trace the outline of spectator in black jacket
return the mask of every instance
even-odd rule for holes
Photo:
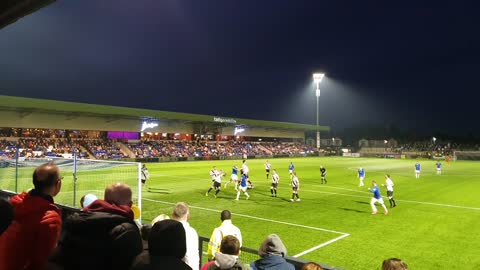
[[[76,213],[66,219],[62,233],[56,249],[50,259],[47,269],[86,270],[103,269],[108,269],[125,270],[130,268],[134,259],[143,249],[141,236],[138,228],[134,221],[134,215],[131,208],[132,204],[132,191],[126,184],[116,183],[108,186],[105,191],[104,200],[96,200],[93,202],[81,212]]]
[[[185,255],[187,249],[186,242],[186,237],[185,230],[182,223],[175,220],[165,219],[154,224],[150,231],[148,241],[148,250],[137,256],[133,264],[132,270],[153,270],[159,269],[192,270],[190,266],[185,263],[182,259]]]
[[[0,199],[0,215],[1,219],[0,228],[0,235],[9,227],[14,217],[14,210],[12,205],[7,201],[3,199]]]

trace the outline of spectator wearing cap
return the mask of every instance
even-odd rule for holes
[[[12,223],[4,233],[0,237],[0,269],[43,269],[47,262],[48,257],[55,247],[61,230],[62,224],[60,209],[54,203],[53,199],[61,190],[61,177],[59,169],[54,163],[46,163],[36,168],[32,175],[34,188],[30,191],[13,196],[10,201],[15,211],[15,216]]]
[[[9,227],[12,222],[14,217],[14,213],[13,206],[7,201],[3,199],[0,199],[0,218],[1,216],[0,223],[0,235],[2,235],[5,230]]]
[[[228,235],[233,235],[238,239],[240,243],[240,248],[242,245],[242,237],[241,232],[239,228],[232,224],[231,216],[231,212],[228,210],[223,210],[220,215],[222,223],[219,227],[215,228],[211,236],[210,240],[208,244],[208,250],[207,252],[209,260],[213,260],[215,256],[215,253],[219,251],[221,242],[224,237]]]
[[[287,250],[285,246],[279,237],[275,234],[270,234],[263,242],[260,247],[258,254],[260,255],[261,259],[255,261],[250,264],[252,270],[293,270],[295,269],[294,265],[287,262],[284,257],[287,255]]]
[[[148,243],[149,249],[136,257],[131,270],[145,270],[164,269],[187,270],[193,269],[182,260],[187,250],[186,239],[186,235],[184,227],[180,222],[170,219],[165,219],[154,224],[151,229],[149,234]]]
[[[49,261],[48,269],[88,270],[101,269],[116,269],[114,270],[130,269],[132,263],[136,256],[142,252],[143,248],[140,232],[134,220],[134,214],[131,208],[132,204],[132,191],[128,185],[120,183],[116,183],[106,187],[104,195],[104,200],[98,199],[94,201],[80,212],[78,212],[68,217],[65,222],[64,230],[56,248]]]

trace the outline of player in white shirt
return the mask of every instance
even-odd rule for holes
[[[268,179],[269,177],[271,165],[268,160],[267,160],[265,164],[264,163],[266,174],[266,178]]]
[[[143,164],[141,168],[141,178],[142,186],[147,184],[146,183],[146,182],[149,178],[149,172],[145,164]]]
[[[277,197],[277,189],[280,178],[275,169],[273,169],[272,179],[271,190],[271,196],[273,197]]]
[[[396,207],[396,203],[393,197],[393,188],[394,184],[392,180],[391,179],[389,174],[388,174],[386,175],[385,176],[385,184],[382,184],[382,186],[386,186],[387,192],[387,196],[389,200],[390,206],[390,208]]]
[[[245,175],[246,177],[246,179],[249,185],[249,188],[253,189],[254,187],[254,186],[251,181],[249,177],[249,169],[246,163],[246,160],[243,160],[243,163],[241,169],[241,174]]]
[[[213,189],[215,189],[215,195],[214,193],[215,198],[216,198],[221,189],[221,179],[224,175],[223,171],[217,171],[215,165],[211,171],[210,170],[210,175],[212,178],[212,185],[206,193],[205,195],[208,196],[210,191]]]
[[[297,176],[295,171],[293,171],[292,174],[291,182],[292,190],[292,197],[290,201],[293,202],[296,196],[296,201],[300,201],[300,199],[298,195],[299,184],[299,180]]]

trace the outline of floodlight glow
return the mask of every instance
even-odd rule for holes
[[[313,79],[315,83],[320,83],[322,80],[325,74],[323,73],[314,73],[313,75]]]

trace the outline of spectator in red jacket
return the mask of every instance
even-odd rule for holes
[[[5,270],[29,269],[34,270],[44,268],[49,256],[55,247],[60,233],[62,224],[60,210],[54,203],[53,197],[57,195],[61,188],[61,177],[59,169],[54,163],[46,163],[36,168],[33,174],[33,182],[34,188],[30,192],[26,192],[16,195],[11,198],[11,203],[14,207],[15,215],[12,223],[8,229],[0,236],[0,269]]]

